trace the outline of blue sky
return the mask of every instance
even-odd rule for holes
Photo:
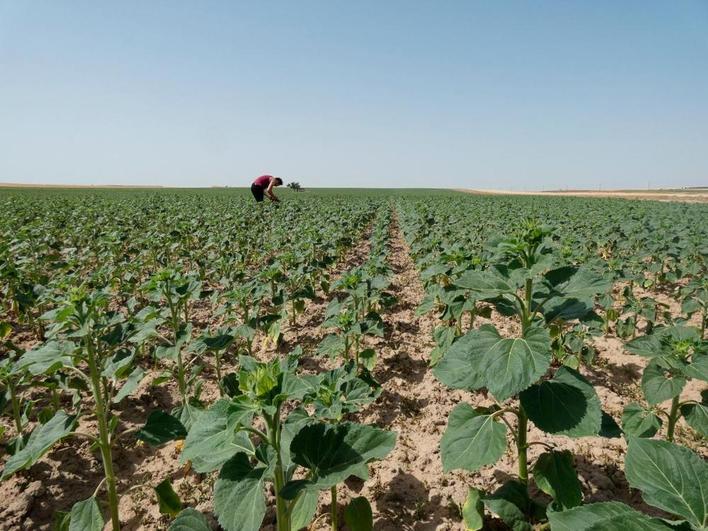
[[[156,184],[177,186],[246,185],[258,174],[270,173],[311,186],[375,186],[534,189],[708,185],[708,1],[492,1],[316,0],[244,2],[131,1],[107,2],[0,0],[0,182],[99,184]]]

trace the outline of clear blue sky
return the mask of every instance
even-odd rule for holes
[[[0,182],[115,184],[156,184],[180,186],[247,185],[260,173],[270,173],[311,186],[402,186],[531,189],[570,187],[627,187],[708,185],[708,0],[513,1],[307,0],[231,2],[169,1],[0,1]]]

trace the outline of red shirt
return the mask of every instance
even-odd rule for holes
[[[253,181],[253,185],[254,184],[261,187],[265,189],[269,186],[271,181],[274,178],[270,175],[263,175],[258,177]]]

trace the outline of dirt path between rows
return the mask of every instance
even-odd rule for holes
[[[439,453],[439,442],[446,425],[448,413],[457,402],[470,394],[446,389],[437,381],[428,366],[428,356],[433,347],[432,334],[437,319],[428,315],[419,317],[415,312],[424,295],[416,267],[411,258],[394,212],[391,225],[390,252],[389,259],[393,274],[391,290],[398,298],[397,305],[382,315],[387,329],[386,337],[373,343],[379,354],[379,360],[373,376],[384,386],[382,396],[361,417],[360,421],[374,423],[383,428],[396,431],[398,435],[396,446],[386,459],[371,466],[371,478],[360,493],[370,499],[374,511],[375,529],[380,531],[419,530],[443,530],[462,529],[456,504],[461,503],[466,493],[466,474],[443,474]]]

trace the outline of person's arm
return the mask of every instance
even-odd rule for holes
[[[275,195],[273,192],[273,189],[275,181],[274,179],[271,179],[268,187],[266,191],[266,193],[270,199],[270,200],[275,202],[279,202],[279,200]]]

